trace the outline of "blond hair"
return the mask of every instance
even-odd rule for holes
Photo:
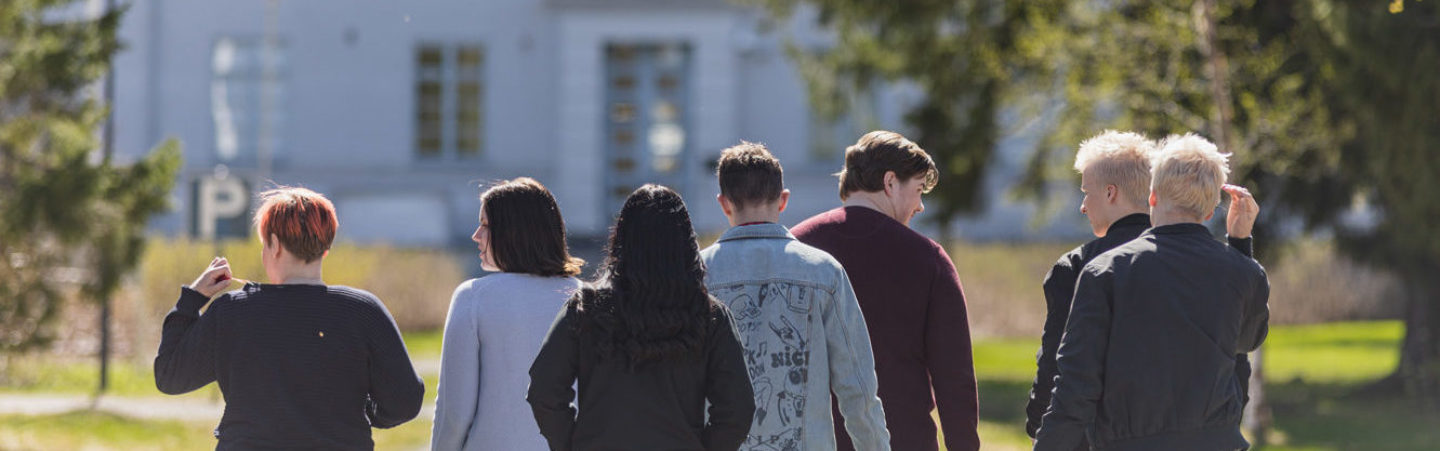
[[[1150,167],[1150,159],[1155,150],[1155,143],[1139,133],[1106,130],[1101,133],[1082,142],[1077,153],[1074,168],[1082,174],[1089,170],[1092,179],[1107,185],[1114,184],[1123,197],[1138,206],[1143,206],[1148,198],[1151,174]]]
[[[1228,160],[1230,154],[1220,152],[1216,145],[1203,138],[1192,133],[1181,136],[1170,136],[1163,141],[1153,161],[1152,189],[1157,197],[1181,212],[1186,212],[1202,219],[1207,217],[1220,203],[1222,186],[1226,183],[1229,171]]]

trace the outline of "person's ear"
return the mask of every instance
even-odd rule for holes
[[[1118,186],[1109,183],[1106,187],[1106,199],[1108,204],[1114,204],[1118,202]]]
[[[283,248],[280,244],[276,235],[270,233],[268,240],[268,244],[274,248],[271,251],[271,255],[277,259],[282,256],[283,252],[284,252]]]
[[[1152,190],[1149,196],[1148,201],[1149,206],[1153,208],[1157,205],[1157,197],[1155,191]]]
[[[889,195],[897,188],[896,185],[898,181],[898,177],[894,171],[886,171],[883,177],[883,186],[885,194]]]
[[[1214,210],[1211,210],[1203,219],[1201,222],[1207,222],[1213,218],[1214,214]]]
[[[787,189],[783,189],[779,197],[779,203],[777,212],[784,212],[788,205],[788,200],[790,196],[790,191]]]
[[[733,216],[734,212],[733,204],[722,194],[717,194],[716,198],[721,207],[723,214],[728,217]]]

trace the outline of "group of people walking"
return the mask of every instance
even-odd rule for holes
[[[700,250],[685,202],[670,188],[650,184],[635,190],[621,207],[594,280],[577,280],[584,262],[568,254],[563,217],[550,191],[529,177],[502,182],[483,192],[475,241],[486,276],[464,282],[454,291],[444,333],[431,445],[436,450],[938,450],[936,417],[947,450],[979,450],[977,391],[965,297],[946,248],[907,227],[940,174],[927,152],[897,133],[876,130],[847,149],[838,189],[843,205],[786,228],[779,220],[789,201],[780,163],[763,145],[745,142],[723,151],[717,165],[718,203],[732,226],[713,245]],[[1242,449],[1248,446],[1238,431],[1249,367],[1244,355],[1264,341],[1269,288],[1262,268],[1250,258],[1249,234],[1259,208],[1246,190],[1226,184],[1226,155],[1197,136],[1172,137],[1158,144],[1134,133],[1106,132],[1081,144],[1076,163],[1085,197],[1082,206],[1098,238],[1061,257],[1042,285],[1048,314],[1027,414],[1036,449]],[[333,205],[321,195],[301,187],[263,192],[255,218],[267,280],[225,292],[233,278],[226,259],[218,257],[186,288],[165,320],[154,372],[158,389],[175,395],[217,381],[227,403],[216,431],[217,449],[370,449],[372,427],[392,427],[418,416],[425,389],[383,302],[364,290],[324,284],[320,268],[339,227]],[[1227,218],[1230,246],[1217,242],[1203,225],[1219,204],[1223,188],[1233,199]]]

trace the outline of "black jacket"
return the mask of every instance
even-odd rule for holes
[[[602,359],[593,340],[583,339],[575,327],[580,320],[573,304],[560,312],[530,369],[531,382],[527,396],[540,430],[554,450],[736,450],[745,440],[756,408],[738,332],[729,311],[722,304],[717,307],[702,354],[693,360],[652,364],[635,369],[619,359]],[[576,399],[572,384],[579,387],[578,407],[570,402]]]
[[[1081,272],[1057,358],[1059,374],[1049,412],[1045,413],[1035,449],[1069,451],[1089,437],[1095,449],[1134,450],[1211,450],[1248,448],[1238,429],[1244,400],[1234,356],[1257,349],[1267,333],[1269,285],[1263,268],[1247,256],[1214,240],[1202,224],[1186,223],[1151,228],[1137,238],[1095,258]]]
[[[1081,269],[1095,257],[1135,238],[1150,227],[1150,216],[1142,212],[1123,217],[1109,226],[1105,236],[1090,241],[1061,256],[1044,279],[1043,290],[1047,307],[1047,315],[1043,331],[1041,348],[1037,353],[1037,373],[1032,385],[1026,409],[1026,431],[1031,438],[1035,437],[1041,425],[1041,419],[1049,406],[1054,385],[1054,379],[1059,373],[1056,367],[1056,356],[1070,311],[1075,285]],[[1248,257],[1253,255],[1253,238],[1228,238],[1229,245]],[[1248,385],[1250,370],[1248,358],[1244,353],[1237,356],[1237,376],[1243,384]]]

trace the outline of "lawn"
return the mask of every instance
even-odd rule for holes
[[[1434,449],[1440,438],[1440,419],[1425,417],[1403,397],[1361,391],[1364,386],[1392,372],[1398,359],[1397,346],[1404,330],[1396,320],[1274,327],[1266,344],[1265,365],[1268,393],[1274,410],[1275,426],[1266,449],[1291,451],[1396,450]],[[68,414],[36,417],[0,416],[0,449],[193,449],[214,446],[209,434],[214,422],[142,421],[93,412],[73,412]],[[1029,448],[1029,439],[1023,434],[1023,408],[1034,369],[1033,357],[1039,339],[983,339],[976,342],[974,352],[981,397],[980,434],[987,450],[1016,450]],[[27,382],[0,387],[0,391],[88,393],[94,388],[93,364],[82,362],[33,362],[10,368],[32,376],[16,379]],[[420,419],[395,429],[376,432],[377,449],[413,449],[425,446],[429,433],[429,419]],[[147,366],[142,361],[120,364],[112,375],[114,391],[127,396],[156,395]],[[440,336],[438,332],[406,334],[413,359],[433,361],[439,356]],[[212,386],[187,396],[214,396]],[[427,388],[433,397],[434,374],[426,374]]]

